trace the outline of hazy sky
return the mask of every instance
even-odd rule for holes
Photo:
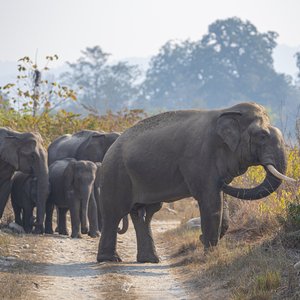
[[[278,43],[293,46],[300,46],[300,16],[300,0],[209,0],[205,1],[201,0],[0,0],[0,34],[1,38],[0,61],[15,61],[19,58],[28,55],[34,59],[37,48],[39,59],[49,54],[59,54],[61,64],[64,60],[75,61],[86,46],[100,45],[104,51],[113,54],[114,59],[133,57],[146,57],[155,54],[164,43],[171,39],[185,39],[198,40],[207,31],[208,25],[216,20],[236,16],[254,23],[260,32],[271,30],[280,33]]]

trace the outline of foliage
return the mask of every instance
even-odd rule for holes
[[[298,52],[295,54],[296,58],[296,63],[298,70],[298,78],[300,78],[300,52]]]
[[[284,75],[276,73],[273,67],[272,52],[276,45],[277,33],[273,32],[260,33],[254,25],[248,21],[243,22],[240,18],[230,18],[223,20],[218,20],[210,25],[207,33],[198,41],[193,42],[188,40],[181,42],[169,41],[161,48],[158,54],[151,58],[150,67],[147,71],[145,80],[141,86],[141,94],[135,105],[151,110],[154,107],[163,109],[188,108],[213,108],[240,101],[255,101],[276,109],[287,99],[291,98],[289,81]]]
[[[2,87],[0,87],[0,91],[9,99],[20,112],[30,113],[34,116],[36,116],[38,112],[48,112],[52,109],[68,99],[76,100],[76,93],[71,89],[66,86],[61,85],[55,81],[47,79],[43,79],[42,75],[49,70],[49,63],[58,59],[57,54],[52,56],[46,56],[46,64],[41,70],[37,64],[32,61],[30,57],[26,56],[18,60],[18,70],[19,74],[15,83],[9,83]]]
[[[38,116],[33,116],[26,114],[22,114],[13,110],[5,111],[0,109],[0,125],[8,127],[22,132],[29,131],[35,131],[40,133],[44,141],[46,146],[50,143],[57,137],[67,133],[73,133],[85,129],[111,132],[112,131],[116,131],[121,132],[128,128],[147,115],[141,110],[124,110],[115,114],[109,111],[106,115],[98,117],[93,115],[82,118],[77,114],[72,113],[61,110],[55,114],[51,115],[46,112]]]
[[[108,60],[109,54],[102,51],[102,49],[98,46],[93,47],[87,47],[82,53],[83,55],[74,63],[68,63],[69,71],[64,73],[61,77],[64,82],[78,90],[78,94],[79,104],[88,111],[98,115],[104,113],[108,110],[117,111],[123,109],[128,106],[128,102],[136,97],[137,91],[135,83],[139,74],[138,66],[130,65],[126,62],[119,62],[115,64],[109,64]]]

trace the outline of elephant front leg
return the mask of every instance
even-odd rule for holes
[[[26,233],[31,233],[32,231],[32,226],[33,212],[33,208],[29,207],[25,207],[23,210],[23,217],[24,229]]]
[[[71,224],[72,230],[71,237],[74,238],[81,238],[81,236],[79,232],[80,226],[80,202],[78,201],[73,201],[73,202],[70,206]],[[75,200],[74,198],[73,200]]]
[[[15,223],[16,223],[21,226],[23,226],[22,218],[21,217],[21,208],[19,206],[15,205],[13,205],[13,207],[15,218]]]
[[[136,233],[137,243],[137,261],[143,263],[159,263],[159,258],[156,252],[154,243],[150,224],[154,213],[158,211],[162,206],[161,202],[156,204],[146,206],[146,214],[145,218],[139,216],[138,210],[132,210],[130,214],[133,222]]]
[[[212,247],[217,245],[220,238],[222,217],[223,211],[222,198],[221,193],[217,191],[213,191],[209,192],[206,191],[204,196],[199,196],[195,197],[198,202],[200,210],[201,218],[201,226],[202,234],[200,239],[204,245],[205,249]]]
[[[9,178],[8,180],[4,180],[1,184],[0,182],[0,219],[1,219],[6,205],[8,200],[11,189],[11,183]]]
[[[98,237],[100,236],[98,226],[98,225],[97,207],[94,195],[94,193],[92,192],[89,200],[88,209],[89,228],[89,230],[88,235],[91,237]]]
[[[52,221],[53,216],[54,204],[48,201],[46,204],[46,211],[45,228],[45,233],[49,234],[53,234]]]
[[[69,235],[67,228],[66,217],[66,213],[67,215],[68,208],[58,208],[59,214],[59,234],[64,235]]]

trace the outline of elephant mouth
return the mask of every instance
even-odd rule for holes
[[[230,186],[223,182],[222,191],[231,196],[244,200],[255,200],[263,198],[268,196],[276,190],[280,185],[283,180],[290,182],[295,182],[296,180],[285,175],[278,171],[274,166],[270,164],[266,164],[264,167],[266,171],[266,176],[262,183],[257,186],[253,188],[237,188]]]

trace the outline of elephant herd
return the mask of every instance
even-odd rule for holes
[[[151,232],[151,218],[161,207],[163,202],[171,202],[192,196],[198,203],[201,216],[201,240],[205,249],[216,246],[227,230],[229,220],[228,207],[224,204],[223,193],[245,200],[252,200],[264,198],[276,190],[283,180],[295,181],[285,175],[286,167],[285,144],[280,130],[271,125],[266,109],[258,104],[251,102],[237,104],[229,108],[214,110],[193,110],[165,112],[142,120],[121,134],[113,133],[104,133],[86,130],[57,138],[48,148],[48,156],[42,145],[40,134],[28,133],[19,133],[6,128],[0,129],[0,219],[10,193],[16,221],[28,232],[43,233],[45,216],[45,233],[53,233],[52,222],[53,210],[56,206],[58,213],[58,230],[60,234],[68,234],[66,224],[66,212],[70,210],[72,230],[71,237],[79,237],[82,232],[94,237],[101,233],[97,261],[122,261],[116,250],[118,225],[123,218],[125,231],[127,216],[130,215],[137,234],[137,262],[159,262]],[[249,166],[263,165],[266,175],[262,183],[252,188],[237,188],[229,185],[234,178],[246,172]],[[35,222],[32,213],[34,205],[37,209],[37,216]]]
[[[98,237],[101,226],[101,217],[99,205],[100,188],[99,185],[99,173],[104,155],[113,142],[118,138],[119,133],[105,133],[87,130],[84,130],[72,135],[67,134],[60,137],[53,141],[48,148],[48,156],[42,145],[40,136],[36,134],[31,134],[33,139],[36,138],[37,155],[28,152],[28,158],[33,157],[35,162],[42,161],[43,168],[33,168],[29,171],[23,168],[14,168],[18,171],[13,174],[13,169],[10,175],[10,181],[6,184],[11,185],[11,200],[15,216],[15,222],[23,227],[26,233],[31,233],[34,227],[34,232],[41,233],[53,233],[52,220],[54,206],[57,210],[58,230],[59,234],[68,235],[66,220],[66,213],[70,211],[72,231],[71,236],[78,237],[82,234],[88,234],[92,237]],[[4,129],[7,135],[3,140],[14,141],[13,137],[21,134],[7,129]],[[43,188],[44,192],[43,197],[39,197],[38,192],[40,188],[39,184],[42,180],[44,184]],[[44,224],[38,220],[39,213],[46,216]],[[35,224],[33,213],[34,207],[37,207],[37,220]],[[3,208],[8,200],[4,198]],[[7,152],[14,150],[11,147]],[[18,154],[23,151],[17,150]]]

